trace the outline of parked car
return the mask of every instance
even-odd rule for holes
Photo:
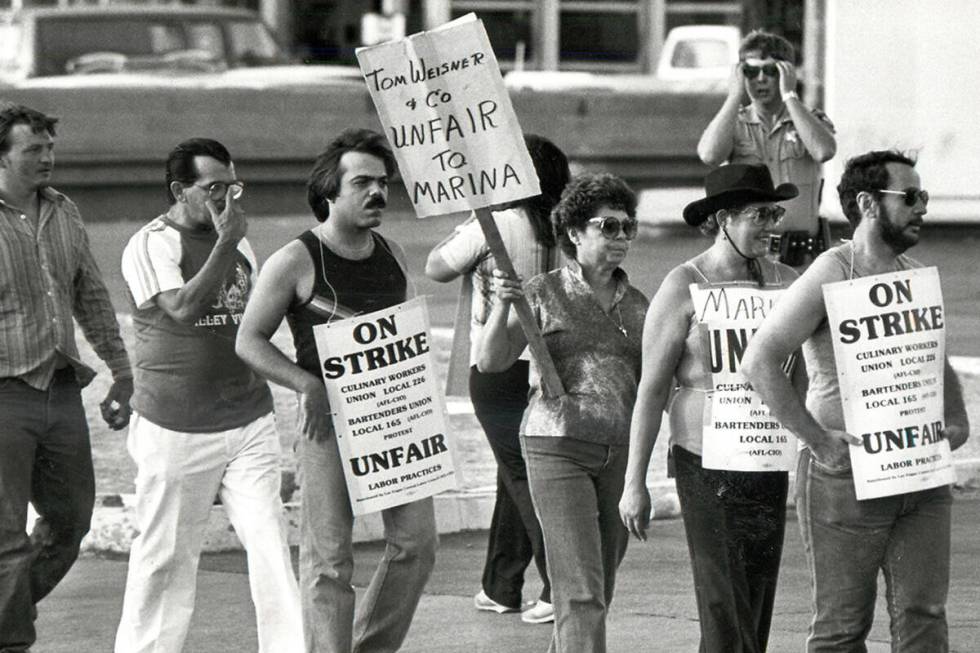
[[[89,75],[101,73],[161,73],[173,75],[212,73],[288,65],[289,59],[256,13],[241,9],[207,8],[181,5],[113,6],[30,8],[0,12],[0,83],[15,85],[26,80],[68,75]],[[351,76],[359,76],[356,68],[334,67]],[[298,67],[319,69],[316,74],[325,73],[325,67]]]

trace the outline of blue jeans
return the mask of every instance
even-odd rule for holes
[[[406,636],[425,585],[433,569],[438,542],[432,498],[428,498],[382,511],[386,548],[355,617],[355,596],[351,581],[353,570],[352,528],[353,518],[335,436],[332,432],[329,438],[321,442],[302,440],[299,445],[300,484],[302,489],[300,563],[300,593],[307,653],[394,653]]]
[[[949,586],[950,548],[951,490],[945,487],[862,501],[857,501],[850,469],[831,470],[815,460],[808,449],[804,449],[799,456],[796,489],[799,523],[811,577],[814,613],[807,641],[807,652],[865,653],[865,640],[872,626],[879,568],[884,573],[893,653],[942,653],[949,650],[945,606]]]
[[[625,555],[628,534],[619,517],[618,503],[623,491],[627,454],[626,446],[602,445],[566,437],[522,436],[532,499],[543,532],[548,569],[551,576],[555,624],[549,652],[554,653],[604,653],[606,649],[605,617],[613,595],[617,568]]]
[[[34,605],[47,595],[67,573],[78,555],[80,543],[89,528],[94,502],[95,483],[88,428],[82,405],[79,385],[71,368],[59,370],[47,391],[40,391],[16,379],[0,378],[0,652],[26,651],[35,641]],[[28,502],[32,502],[40,518],[31,537],[26,534]]]

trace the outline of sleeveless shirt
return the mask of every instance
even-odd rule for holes
[[[287,310],[286,316],[295,344],[297,365],[322,380],[320,365],[313,333],[313,326],[379,310],[406,301],[407,276],[384,238],[373,231],[374,249],[368,258],[360,260],[347,259],[336,254],[311,231],[306,231],[297,238],[306,247],[314,266],[314,282],[311,296],[303,302],[297,302]]]

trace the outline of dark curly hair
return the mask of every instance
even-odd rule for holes
[[[795,63],[795,50],[791,43],[783,37],[760,29],[756,29],[750,32],[741,42],[739,48],[739,59],[744,60],[746,52],[759,51],[763,59],[770,58]]]
[[[11,102],[0,100],[0,155],[6,154],[10,150],[9,134],[17,124],[24,124],[28,126],[33,134],[39,134],[46,131],[52,137],[56,136],[55,126],[58,122],[58,118],[51,117],[29,107]]]
[[[863,191],[877,191],[887,188],[890,182],[889,172],[886,167],[886,163],[897,163],[914,167],[916,163],[913,155],[892,149],[890,150],[876,150],[848,159],[837,188],[842,210],[849,222],[852,229],[856,229],[861,220],[861,213],[856,200],[857,195]]]
[[[199,174],[194,162],[195,158],[199,156],[213,158],[225,166],[229,166],[232,162],[230,153],[225,146],[216,140],[205,138],[191,138],[180,143],[172,149],[168,156],[165,166],[165,175],[167,199],[170,205],[176,204],[176,198],[171,189],[172,182],[176,181],[182,184],[191,184],[199,179]]]
[[[314,214],[319,222],[324,222],[329,216],[329,200],[335,199],[340,189],[342,173],[339,162],[344,154],[351,151],[369,154],[382,160],[389,178],[395,174],[397,166],[394,156],[384,136],[374,130],[349,128],[345,130],[327,145],[326,149],[317,157],[310,173],[307,185],[307,200]]]
[[[611,174],[601,174],[584,174],[574,178],[566,187],[552,213],[552,218],[562,251],[570,258],[575,258],[577,250],[568,233],[572,229],[579,231],[584,230],[589,219],[595,216],[595,211],[603,206],[624,211],[630,217],[636,217],[637,197],[623,179]]]

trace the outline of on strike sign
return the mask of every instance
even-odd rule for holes
[[[824,285],[823,290],[832,337],[846,429],[862,439],[861,447],[849,447],[857,499],[868,499],[926,489],[954,482],[951,448],[943,435],[944,413],[945,320],[939,274],[935,266],[872,276]]]
[[[333,422],[353,512],[358,515],[393,507],[456,488],[458,480],[452,442],[448,436],[444,399],[438,388],[429,346],[430,326],[424,298],[417,298],[376,312],[316,326],[313,330],[333,417]]]
[[[471,210],[534,196],[540,193],[537,177],[482,22],[469,14],[433,30],[388,43],[356,50],[358,61],[383,126],[394,151],[407,190],[419,217]]]

